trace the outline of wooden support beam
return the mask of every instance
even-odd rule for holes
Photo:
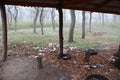
[[[7,55],[7,21],[6,16],[5,5],[1,4],[0,3],[1,15],[2,20],[2,24],[3,38],[3,51],[2,49],[3,56],[2,60],[5,61],[6,61]]]
[[[60,54],[63,54],[63,14],[62,7],[63,9],[62,4],[63,3],[59,3],[58,7],[59,17],[59,38],[60,50]]]

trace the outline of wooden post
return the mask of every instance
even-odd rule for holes
[[[38,69],[42,69],[42,56],[38,56],[37,59],[37,67]]]
[[[60,54],[63,54],[63,15],[62,6],[62,2],[60,2],[58,6],[59,18],[59,38],[60,50]]]
[[[3,50],[2,54],[3,52],[3,56],[2,60],[5,61],[6,61],[7,55],[7,21],[6,16],[5,5],[1,4],[3,5],[0,4],[1,14],[2,21],[2,25],[3,37]]]

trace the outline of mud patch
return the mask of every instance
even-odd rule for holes
[[[50,65],[47,61],[43,61],[43,69],[38,70],[37,67],[37,63],[35,59],[31,58],[30,58],[27,56],[23,56],[21,57],[15,57],[1,64],[2,66],[2,70],[0,70],[0,80],[70,80],[72,79],[70,75],[67,71],[64,70],[59,68],[59,69]]]

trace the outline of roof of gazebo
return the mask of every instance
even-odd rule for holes
[[[107,13],[120,14],[120,0],[62,0],[63,8],[66,9],[82,10],[94,12],[100,12]],[[0,3],[3,3],[7,5],[16,5],[27,6],[31,6],[38,7],[36,6],[41,7],[49,7],[56,8],[60,2],[60,0],[1,0]]]

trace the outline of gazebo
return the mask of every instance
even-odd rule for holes
[[[0,3],[1,15],[2,19],[2,23],[3,39],[3,59],[1,60],[5,61],[7,57],[7,23],[6,16],[5,5],[12,5],[33,7],[45,7],[56,8],[58,10],[59,14],[59,38],[60,50],[60,54],[63,54],[63,14],[62,9],[67,9],[80,10],[94,12],[100,12],[105,13],[118,14],[119,16],[120,12],[120,0],[1,0]]]

